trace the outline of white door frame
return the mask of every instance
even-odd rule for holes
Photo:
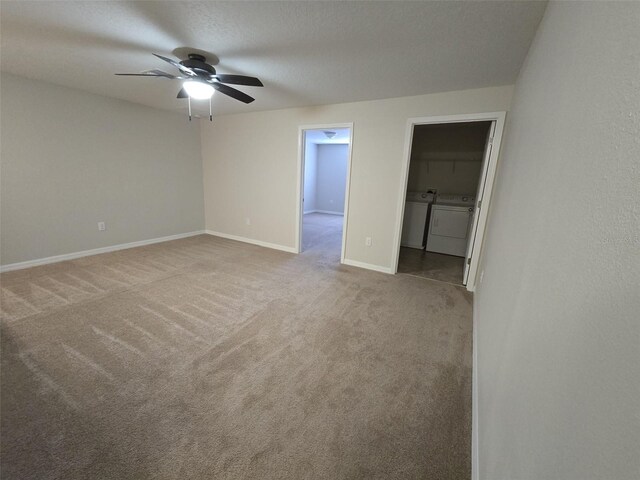
[[[296,229],[295,250],[297,254],[301,253],[302,247],[303,207],[304,179],[305,131],[310,130],[322,130],[341,129],[348,128],[350,133],[348,148],[346,182],[344,210],[341,255],[340,263],[344,263],[345,257],[347,232],[348,228],[349,206],[352,155],[353,139],[353,122],[349,123],[337,123],[313,125],[301,125],[298,129],[298,153],[297,174],[298,178],[297,187]]]
[[[482,243],[487,222],[490,202],[497,166],[506,115],[505,111],[484,113],[421,117],[412,118],[408,119],[405,141],[404,158],[401,174],[401,186],[398,201],[396,221],[396,237],[392,254],[395,259],[393,266],[393,272],[397,274],[406,193],[414,127],[418,125],[452,123],[461,123],[485,121],[495,121],[496,123],[491,153],[488,160],[482,165],[483,172],[486,176],[481,208],[476,211],[477,221],[476,235],[474,240],[468,279],[466,287],[468,291],[474,291]]]

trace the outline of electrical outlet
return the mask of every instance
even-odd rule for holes
[[[246,225],[251,225],[251,221],[250,218],[246,218],[245,221]]]
[[[481,283],[483,282],[484,274],[484,270],[482,270],[480,274],[479,282]]]
[[[106,227],[105,222],[98,222],[98,230],[101,231],[105,231],[106,229]]]
[[[370,247],[372,244],[372,238],[370,237],[366,237],[365,241],[365,245],[368,247]]]

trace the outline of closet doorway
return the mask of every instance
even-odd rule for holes
[[[402,177],[402,195],[398,210],[398,233],[395,248],[395,271],[466,286],[468,290],[474,290],[479,257],[496,167],[500,141],[504,125],[505,112],[409,119],[405,149],[406,160]]]

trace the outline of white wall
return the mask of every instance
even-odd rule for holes
[[[304,190],[303,195],[304,201],[303,212],[306,213],[314,212],[316,209],[316,199],[317,191],[316,187],[317,183],[317,156],[318,150],[317,145],[309,141],[305,141],[304,174]]]
[[[401,185],[401,167],[404,161],[404,147],[407,119],[411,117],[483,112],[507,110],[513,87],[507,86],[402,98],[221,116],[212,123],[201,121],[205,192],[205,223],[207,229],[295,249],[296,229],[298,130],[300,125],[354,123],[353,136],[351,178],[346,247],[346,259],[390,270],[394,256],[393,245],[397,232],[396,216],[398,203],[404,196],[404,189]],[[365,237],[372,237],[372,246],[365,247]],[[251,218],[251,224],[247,226],[245,218]]]
[[[1,79],[1,199],[1,261],[2,265],[203,229],[203,194],[199,131],[198,124],[189,124],[185,115],[171,113],[3,73]],[[106,221],[107,231],[98,232],[97,221]]]
[[[318,156],[317,160],[316,209],[320,211],[340,214],[344,214],[344,208],[349,145],[339,144],[321,144],[317,146]]]
[[[479,477],[484,480],[580,480],[601,479],[630,480],[640,478],[640,30],[640,3],[556,2],[550,3],[516,86],[487,233],[487,241],[481,267],[485,274],[474,298],[478,361]]]

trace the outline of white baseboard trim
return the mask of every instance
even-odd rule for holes
[[[323,210],[314,210],[315,213],[319,213],[335,215],[344,216],[344,213],[342,212],[331,211]]]
[[[472,450],[471,454],[472,464],[471,480],[479,480],[479,433],[478,429],[479,425],[478,412],[478,362],[477,339],[477,326],[475,296],[474,301],[472,319],[472,370]]]
[[[315,210],[304,211],[303,213],[304,215],[314,213],[318,213],[329,214],[333,215],[344,216],[344,213],[342,212],[333,211],[321,210],[313,209]]]
[[[158,243],[185,238],[206,233],[203,230],[185,233],[127,243],[76,252],[37,259],[9,264],[0,266],[0,272],[5,272],[60,262],[84,257],[94,255],[143,246]]]
[[[356,267],[375,271],[390,274],[394,273],[391,268],[381,266],[353,260],[348,259],[344,259],[343,264]]]
[[[297,253],[296,248],[271,243],[249,238],[245,237],[228,234],[209,230],[205,230],[204,234],[205,233],[210,235],[251,244],[267,248],[283,251],[290,253]]]

